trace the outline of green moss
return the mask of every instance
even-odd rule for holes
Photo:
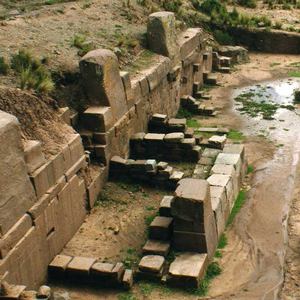
[[[242,206],[246,198],[246,192],[245,190],[241,190],[239,193],[234,205],[234,206],[229,217],[226,227],[228,227],[233,221],[237,213],[238,213]]]

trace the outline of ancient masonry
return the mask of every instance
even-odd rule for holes
[[[226,138],[217,135],[207,142],[186,129],[185,120],[174,119],[181,103],[200,113],[213,115],[214,109],[199,105],[194,98],[186,95],[204,96],[198,91],[203,82],[218,84],[217,76],[211,74],[214,60],[215,68],[226,68],[230,62],[228,58],[213,56],[212,49],[206,45],[201,29],[188,29],[182,33],[175,30],[175,18],[171,12],[154,13],[149,17],[148,34],[150,49],[157,54],[157,58],[150,68],[142,71],[132,79],[128,72],[120,72],[117,57],[109,50],[93,50],[81,59],[80,67],[91,106],[80,115],[76,114],[70,117],[68,108],[63,110],[62,118],[69,124],[81,129],[68,140],[59,155],[46,160],[41,150],[41,144],[37,141],[22,142],[18,121],[14,116],[0,111],[0,172],[1,176],[0,195],[1,234],[0,243],[0,279],[13,284],[22,284],[34,290],[47,281],[49,263],[49,273],[64,272],[71,278],[76,274],[93,278],[109,272],[109,284],[122,283],[126,289],[132,285],[132,272],[124,270],[122,265],[105,265],[88,258],[57,257],[66,243],[72,238],[84,220],[88,209],[92,208],[109,173],[109,161],[112,173],[151,176],[154,182],[166,182],[176,190],[174,196],[165,200],[161,208],[162,216],[151,225],[147,253],[154,254],[154,258],[145,256],[139,266],[140,276],[160,278],[166,273],[164,255],[167,251],[152,253],[151,248],[161,239],[158,245],[168,247],[164,240],[172,234],[175,248],[186,251],[171,264],[169,271],[171,284],[180,283],[182,278],[189,278],[188,270],[193,273],[190,285],[195,287],[204,273],[206,264],[212,257],[242,182],[245,166],[243,147],[233,148],[225,146],[223,153],[219,153],[214,165],[210,156],[204,157],[200,145],[223,149]],[[193,179],[184,179],[182,174],[174,172],[168,164],[160,161],[168,159],[180,160],[188,155],[190,161],[199,162]],[[102,162],[104,166],[92,182],[85,182],[81,174],[90,163],[90,157]],[[202,175],[208,173],[207,165],[213,174],[206,181]],[[131,146],[132,157],[138,160],[128,160]]]

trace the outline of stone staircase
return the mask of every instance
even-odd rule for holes
[[[222,73],[230,73],[230,67],[232,63],[232,59],[229,57],[223,56],[219,56],[218,52],[213,52],[213,70]]]
[[[209,116],[213,117],[217,116],[217,112],[214,106],[212,105],[207,105],[191,96],[187,95],[185,95],[181,97],[181,106],[186,108],[188,110],[198,115]]]

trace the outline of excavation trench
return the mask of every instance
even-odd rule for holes
[[[208,298],[219,299],[277,299],[284,281],[285,265],[285,257],[288,239],[288,218],[293,192],[297,183],[294,178],[299,178],[300,133],[297,127],[299,121],[298,110],[279,106],[292,104],[292,97],[293,89],[299,85],[297,80],[280,79],[270,82],[275,73],[266,67],[275,60],[274,56],[267,56],[261,67],[262,71],[253,70],[257,60],[261,60],[264,54],[252,55],[252,63],[241,66],[239,72],[222,76],[226,86],[210,91],[213,97],[212,104],[224,107],[219,118],[200,120],[201,126],[217,126],[224,125],[243,132],[246,137],[246,153],[250,165],[254,165],[255,171],[249,175],[245,187],[249,191],[246,201],[230,227],[226,231],[228,244],[222,252],[223,257],[219,260],[223,273],[212,281],[208,294]],[[199,299],[199,296],[191,295],[185,291],[167,290],[163,287],[148,287],[148,292],[144,293],[140,283],[136,284],[131,293],[133,298],[122,298],[117,290],[98,290],[89,286],[84,287],[68,286],[55,283],[53,287],[57,290],[67,290],[73,299],[185,299]],[[97,220],[97,214],[103,215],[105,219],[106,213],[98,209],[86,221],[82,228],[82,238],[79,233],[65,248],[64,253],[75,255],[82,255],[90,251],[92,245],[87,246],[87,239],[95,246],[92,251],[96,253],[100,248],[102,257],[109,257],[114,252],[118,252],[118,243],[109,243],[109,238],[105,242],[106,248],[100,247],[102,243],[94,234],[89,222],[94,220],[97,231],[104,227]],[[234,100],[239,94],[251,91],[256,94],[265,93],[272,95],[266,100],[272,100],[274,105],[278,106],[273,120],[263,120],[261,114],[250,116],[239,111],[242,105]],[[144,220],[141,210],[134,218],[133,231],[142,232],[141,224]],[[132,216],[127,214],[138,211],[134,204],[128,206],[124,216],[129,220]],[[149,189],[150,196],[148,205],[158,205],[160,196],[153,197]],[[286,58],[288,63],[298,60],[297,56]],[[133,243],[125,246],[132,247],[139,245],[139,241]],[[122,219],[122,213],[115,212],[117,217]],[[285,61],[285,57],[281,57],[280,61]],[[262,100],[259,96],[255,100]]]

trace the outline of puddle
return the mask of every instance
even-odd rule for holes
[[[288,78],[284,79],[266,82],[256,85],[235,89],[231,96],[235,101],[235,108],[237,112],[247,115],[257,120],[265,119],[268,120],[278,119],[282,113],[287,110],[294,111],[295,107],[293,102],[294,98],[294,91],[300,87],[300,80],[295,78]]]

